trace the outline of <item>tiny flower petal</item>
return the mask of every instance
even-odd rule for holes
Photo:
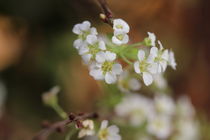
[[[108,121],[107,120],[103,120],[101,124],[101,125],[100,129],[104,129],[107,128],[108,124]]]
[[[114,64],[112,68],[112,72],[115,74],[119,74],[118,75],[122,73],[123,69],[122,71],[122,66],[119,64]]]
[[[89,64],[88,63],[90,60],[92,55],[90,54],[84,54],[86,55],[82,55],[82,58],[85,64]]]
[[[148,86],[152,84],[153,80],[153,78],[151,74],[147,72],[143,72],[143,80],[146,86]]]
[[[108,51],[106,51],[105,54],[105,59],[108,61],[112,61],[116,59],[116,54]]]
[[[102,63],[106,60],[105,57],[105,53],[104,52],[100,52],[96,54],[96,60],[98,63]]]
[[[144,60],[145,56],[145,52],[143,50],[139,50],[138,53],[138,57],[139,61],[140,61]]]
[[[99,41],[99,48],[102,50],[106,50],[106,46],[104,42],[105,41]]]
[[[85,21],[81,24],[80,29],[84,31],[85,31],[89,29],[91,25],[89,21]]]
[[[92,69],[89,73],[90,75],[94,77],[95,80],[103,80],[104,79],[103,72],[99,69]]]
[[[88,43],[92,45],[96,43],[97,41],[97,36],[93,35],[88,35],[86,40],[87,40]]]
[[[110,72],[107,72],[105,76],[105,79],[106,83],[111,84],[115,83],[117,79],[116,75]]]
[[[137,60],[134,64],[134,68],[135,72],[139,74],[140,73],[141,73],[140,69],[140,65],[138,61]]]
[[[116,31],[121,31],[125,33],[128,33],[130,29],[129,25],[123,20],[121,19],[114,19],[113,24],[113,29]]]

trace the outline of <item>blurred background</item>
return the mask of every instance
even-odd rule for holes
[[[72,28],[74,24],[87,20],[97,27],[99,32],[112,32],[111,28],[99,20],[98,16],[101,10],[95,0],[5,0],[0,2],[0,72],[1,70],[0,80],[0,140],[28,140],[32,138],[40,128],[41,120],[57,120],[58,118],[52,109],[50,109],[43,105],[41,99],[41,94],[57,84],[61,87],[60,102],[67,112],[76,111],[90,111],[94,109],[94,103],[101,95],[97,84],[88,74],[87,68],[81,62],[81,60],[76,51],[71,45],[76,36],[72,34]],[[170,85],[174,91],[175,96],[186,94],[191,97],[193,103],[198,110],[210,116],[210,90],[209,86],[210,82],[210,16],[210,0],[122,0],[108,0],[109,5],[115,16],[126,20],[131,26],[130,38],[132,38],[131,42],[140,41],[147,36],[147,31],[154,32],[162,42],[165,48],[172,48],[175,53],[178,65],[177,71],[168,70],[167,76]]]

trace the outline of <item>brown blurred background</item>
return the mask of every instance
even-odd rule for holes
[[[7,88],[7,92],[4,109],[4,113],[0,121],[0,139],[5,140],[29,140],[40,128],[40,122],[45,119],[53,120],[57,118],[54,112],[50,109],[42,105],[40,96],[43,92],[55,85],[60,85],[62,89],[60,96],[61,103],[67,111],[88,111],[93,109],[95,100],[99,97],[97,84],[88,74],[86,67],[81,64],[81,60],[72,46],[72,42],[75,38],[71,31],[74,24],[85,20],[89,20],[101,31],[107,30],[111,31],[111,28],[101,22],[98,17],[101,10],[94,0],[8,0],[4,1],[0,1],[0,61],[1,79]],[[144,40],[147,31],[154,32],[166,48],[172,48],[175,52],[178,64],[177,71],[168,70],[167,76],[175,95],[186,94],[192,98],[193,103],[198,110],[210,115],[210,90],[209,86],[210,82],[210,17],[210,0],[112,0],[108,0],[109,5],[116,17],[124,18],[130,24],[131,28],[130,38],[132,42]]]

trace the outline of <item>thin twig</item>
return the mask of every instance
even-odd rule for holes
[[[110,24],[112,26],[113,23],[112,22],[113,15],[112,12],[108,6],[107,2],[105,1],[107,0],[98,0],[98,2],[103,11],[103,14],[100,14],[100,18],[104,21],[103,22]]]
[[[33,139],[34,140],[47,140],[48,136],[52,133],[57,131],[58,132],[63,132],[66,126],[71,123],[75,122],[75,123],[79,128],[83,127],[81,123],[81,121],[89,118],[96,118],[99,116],[95,113],[83,114],[77,114],[77,115],[72,113],[68,116],[70,117],[66,120],[60,121],[48,126],[39,132]]]

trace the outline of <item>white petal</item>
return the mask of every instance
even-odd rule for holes
[[[110,131],[112,133],[117,134],[119,132],[119,128],[115,125],[110,125],[112,126],[108,127],[108,131]]]
[[[158,64],[156,63],[151,63],[149,67],[148,66],[148,71],[153,74],[159,73],[158,72]]]
[[[122,43],[122,41],[118,40],[116,36],[113,36],[112,38],[112,42],[117,45],[121,45]]]
[[[168,61],[169,59],[169,55],[168,50],[164,50],[164,51],[161,57],[165,60]]]
[[[88,64],[89,63],[92,56],[91,54],[84,54],[86,55],[82,55],[82,58],[85,64]]]
[[[122,41],[122,44],[127,44],[129,40],[129,36],[126,34],[125,34]]]
[[[102,63],[105,62],[106,58],[105,60],[105,53],[103,52],[98,52],[96,55],[96,60],[98,63]]]
[[[151,41],[151,46],[155,47],[155,45],[156,37],[154,33],[148,32],[149,38]]]
[[[72,32],[78,35],[80,35],[82,33],[80,29],[81,24],[78,24],[74,25]]]
[[[164,72],[166,70],[167,66],[167,61],[164,61],[164,60],[160,62],[160,64],[162,68],[162,72]]]
[[[116,54],[109,51],[106,51],[105,54],[105,59],[108,61],[112,61],[116,59]]]
[[[107,120],[103,120],[101,124],[101,125],[100,129],[104,129],[107,128],[108,124],[108,121]]]
[[[95,80],[103,80],[104,78],[103,72],[99,69],[94,69],[90,70],[89,74],[93,77],[94,77]]]
[[[116,75],[110,72],[107,72],[105,75],[105,79],[106,83],[111,84],[115,83],[117,79]]]
[[[77,49],[79,49],[82,45],[83,47],[84,42],[82,41],[84,40],[78,39],[73,42],[73,46]]]
[[[135,72],[139,74],[140,72],[141,74],[139,63],[137,60],[134,64],[134,68]]]
[[[118,75],[122,73],[123,72],[122,67],[120,64],[114,64],[112,68],[112,71],[113,73]]]
[[[99,48],[102,50],[106,50],[106,47],[104,41],[100,40],[102,41],[99,41]]]
[[[156,57],[158,54],[158,48],[156,47],[152,47],[150,50],[150,54],[152,57]]]
[[[87,31],[90,27],[91,25],[89,21],[85,21],[81,24],[80,29],[83,31]]]
[[[89,52],[89,48],[85,45],[81,46],[79,50],[79,54],[82,55]]]
[[[143,72],[143,80],[146,86],[148,86],[152,84],[153,80],[153,78],[151,74],[147,72]]]
[[[169,64],[175,71],[176,68],[176,64],[177,66],[175,59],[173,51],[170,51],[169,54]]]
[[[143,50],[139,50],[138,53],[138,58],[140,61],[144,60],[145,56],[145,52]]]
[[[95,27],[92,27],[90,30],[90,34],[93,35],[97,35],[98,33]]]
[[[89,44],[94,45],[97,41],[97,36],[95,35],[88,35],[86,39]]]
[[[163,47],[162,43],[158,40],[158,43],[160,47],[160,51],[161,49],[162,51]]]
[[[135,91],[140,89],[141,87],[141,83],[135,78],[133,78],[129,80],[128,84],[131,90]]]

